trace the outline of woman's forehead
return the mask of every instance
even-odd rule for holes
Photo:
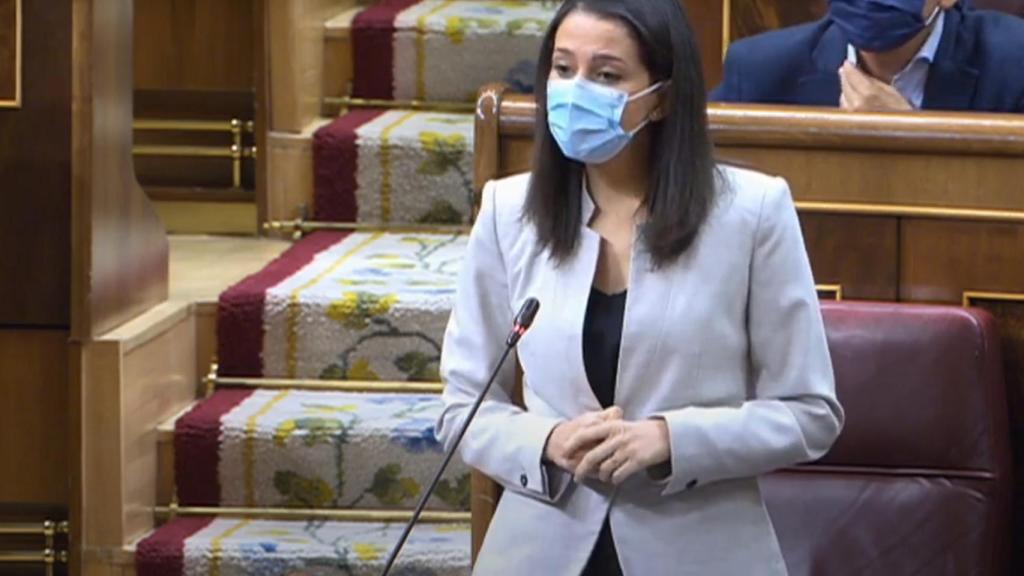
[[[587,12],[577,10],[568,15],[559,26],[555,38],[555,51],[571,53],[580,58],[592,59],[597,56],[612,56],[629,63],[639,63],[639,48],[627,26],[617,20],[609,18],[602,18]]]

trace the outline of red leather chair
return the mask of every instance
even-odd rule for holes
[[[837,392],[847,416],[845,428],[831,451],[819,462],[770,475],[762,481],[762,488],[792,576],[1007,575],[1010,530],[1011,464],[1007,399],[994,320],[983,311],[949,307],[870,303],[824,303],[823,310],[836,377]]]

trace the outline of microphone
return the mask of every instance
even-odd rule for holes
[[[468,429],[471,423],[508,356],[512,350],[531,326],[540,307],[539,300],[531,297],[524,302],[514,320],[512,329],[506,339],[504,351],[485,386],[476,399],[452,444],[449,448],[429,487],[423,492],[412,516],[406,525],[400,538],[390,553],[383,570],[380,576],[388,576],[396,560],[441,478]]]

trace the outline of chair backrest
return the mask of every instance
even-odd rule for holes
[[[832,450],[819,462],[770,475],[762,480],[764,495],[792,575],[915,574],[1006,574],[1010,515],[1011,471],[1007,406],[998,337],[992,317],[983,311],[953,307],[871,303],[823,303],[823,308],[839,398],[847,413],[846,426]]]

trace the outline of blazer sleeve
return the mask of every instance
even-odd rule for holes
[[[441,361],[441,376],[445,386],[442,398],[444,407],[436,428],[437,435],[448,449],[453,443],[475,400],[486,384],[503,351],[514,317],[504,258],[499,245],[495,202],[496,186],[493,182],[485,186],[481,208],[470,236],[459,279],[454,307],[444,337]],[[545,445],[552,430],[560,421],[523,410],[513,403],[511,396],[515,378],[515,358],[510,358],[505,364],[470,426],[459,448],[464,462],[493,478],[505,488],[548,502],[556,501],[567,483],[558,481],[557,474],[542,462]]]
[[[666,420],[670,435],[672,472],[663,493],[669,494],[725,479],[757,476],[796,463],[816,460],[825,454],[840,433],[845,415],[836,398],[833,372],[816,291],[796,212],[787,184],[781,179],[774,180],[779,184],[764,194],[751,261],[748,295],[747,326],[753,387],[752,397],[737,407],[689,407],[656,415]]]

